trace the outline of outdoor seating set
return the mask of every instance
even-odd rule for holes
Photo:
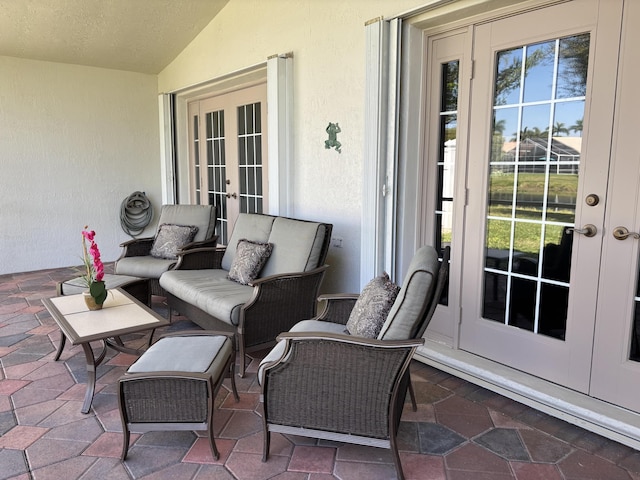
[[[180,217],[167,215],[175,206],[164,206],[156,239],[168,225],[197,226],[195,236],[182,237],[183,245],[161,264],[149,253],[156,240],[125,242],[125,252],[117,263],[113,283],[123,274],[134,278],[122,286],[124,290],[141,278],[152,278],[151,292],[166,295],[170,311],[180,312],[203,329],[164,336],[146,350],[119,381],[119,397],[124,436],[122,459],[127,457],[130,433],[157,430],[207,430],[213,457],[218,458],[212,423],[214,399],[225,377],[229,374],[234,397],[238,400],[235,382],[236,347],[239,352],[240,376],[245,374],[245,353],[274,345],[259,365],[258,378],[262,391],[264,434],[263,462],[268,460],[271,431],[391,449],[399,478],[404,478],[395,439],[407,391],[416,409],[408,368],[416,349],[424,343],[423,335],[436,308],[447,279],[449,251],[447,247],[441,260],[433,246],[422,247],[416,252],[401,287],[394,285],[386,274],[374,278],[359,295],[319,295],[332,228],[330,224],[257,214],[240,214],[226,248],[211,246],[216,240],[211,223],[215,224],[215,207],[191,209],[187,206],[178,206]],[[147,245],[131,256],[137,242]],[[324,307],[316,317],[318,301]]]

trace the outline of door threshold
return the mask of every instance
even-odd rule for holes
[[[425,345],[419,348],[414,358],[421,362],[555,417],[640,451],[640,414],[588,396],[464,351],[453,349],[447,346],[427,339]]]

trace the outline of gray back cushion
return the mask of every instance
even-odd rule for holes
[[[169,224],[198,227],[198,231],[192,241],[202,241],[212,237],[214,233],[216,220],[215,216],[216,210],[214,206],[208,205],[163,205],[158,223],[158,226],[165,224]]]
[[[432,246],[423,246],[416,253],[411,262],[400,291],[378,336],[382,340],[406,340],[412,338],[433,296],[439,264],[437,252]]]
[[[261,272],[259,277],[265,277],[270,275],[294,272],[301,272],[311,270],[317,267],[319,261],[326,232],[326,227],[321,223],[277,217],[273,223],[273,227],[267,241],[273,245],[273,250],[269,259]]]
[[[235,255],[237,244],[240,239],[246,239],[254,242],[267,243],[271,232],[275,217],[267,215],[255,214],[248,214],[240,213],[237,219],[223,257],[221,265],[223,269],[229,271],[231,267]]]

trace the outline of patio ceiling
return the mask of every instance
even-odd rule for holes
[[[0,56],[7,56],[46,61],[83,65],[153,74],[159,73],[166,66],[183,50],[230,0],[9,0],[0,0]]]

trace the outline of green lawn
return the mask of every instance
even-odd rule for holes
[[[487,248],[508,249],[510,245],[511,224],[510,220],[511,208],[507,206],[492,206],[489,213],[493,216],[505,216],[505,220],[492,219],[488,221],[487,238]],[[542,225],[538,223],[516,222],[514,238],[514,250],[525,253],[537,255],[539,250],[542,231]],[[547,224],[545,228],[545,239],[544,244],[552,243],[559,244],[564,226]],[[518,208],[517,218],[541,220],[541,210]],[[553,221],[560,221],[573,222],[574,212],[569,210],[553,212]]]
[[[492,199],[512,199],[514,174],[494,174],[491,178],[491,183],[489,215],[496,217],[505,217],[505,220],[490,220],[488,225],[487,242],[487,248],[508,249],[510,245],[511,222],[506,218],[511,218],[511,205],[498,203]],[[540,224],[523,222],[517,222],[515,226],[514,249],[521,252],[537,255],[539,250],[542,228]],[[517,191],[519,197],[533,203],[542,203],[545,183],[545,175],[540,173],[519,173]],[[549,180],[550,201],[557,198],[559,202],[574,203],[577,193],[578,175],[552,175]],[[575,218],[575,211],[561,204],[558,208],[548,208],[546,220],[556,222],[573,223]],[[528,205],[517,205],[515,215],[516,219],[531,220],[542,220],[542,208]],[[544,244],[553,243],[559,244],[564,226],[546,224]]]
[[[549,180],[550,188],[550,194],[575,197],[577,193],[578,179],[578,175],[574,174],[565,174],[561,175],[551,175]],[[518,178],[518,193],[522,195],[541,195],[544,191],[545,179],[545,175],[541,173],[519,173]],[[504,174],[495,172],[491,175],[490,184],[491,195],[500,194],[511,194],[513,190],[514,173]]]
[[[505,220],[489,219],[486,242],[487,248],[501,249],[505,250],[510,248],[510,244],[512,207],[506,203],[498,203],[497,199],[509,201],[513,195],[514,174],[494,174],[491,178],[491,185],[489,215],[493,217],[505,217]],[[537,256],[539,251],[542,226],[538,223],[516,222],[514,240],[514,250]],[[542,193],[544,189],[545,175],[536,173],[520,173],[518,179],[518,194],[520,198],[526,198],[533,203],[537,202],[542,203]],[[577,192],[578,175],[566,175],[553,175],[550,179],[550,189],[555,197],[565,198],[568,204],[575,200]],[[548,208],[545,220],[561,223],[574,223],[576,210],[561,206],[557,208]],[[533,206],[523,206],[517,205],[515,215],[516,219],[525,220],[542,220],[542,208]],[[546,224],[544,245],[551,243],[559,244],[564,226]],[[451,231],[443,231],[442,236],[442,242],[451,242]]]

